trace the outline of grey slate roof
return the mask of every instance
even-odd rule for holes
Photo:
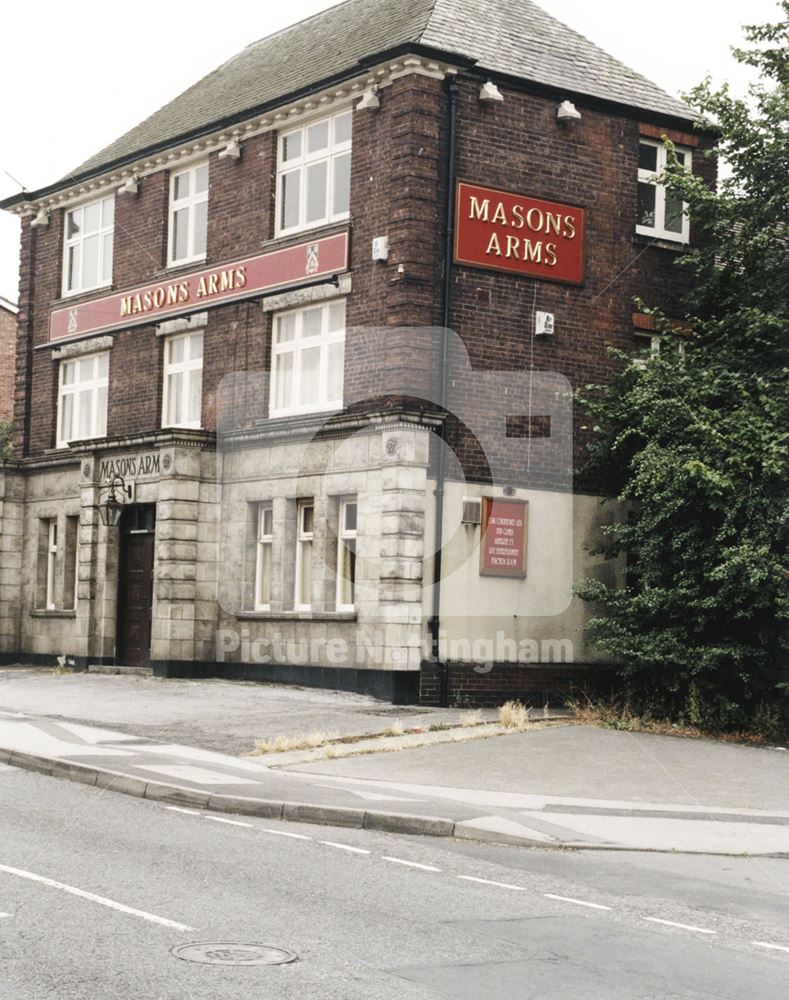
[[[352,71],[363,58],[411,43],[476,60],[478,68],[674,117],[693,119],[691,109],[615,59],[528,0],[349,0],[252,44],[133,129],[75,169],[70,176],[78,176],[167,143],[254,108],[265,106],[330,78]]]

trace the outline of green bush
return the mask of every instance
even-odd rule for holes
[[[668,190],[689,205],[695,246],[676,261],[693,276],[684,315],[691,332],[683,334],[657,310],[647,308],[663,337],[661,353],[644,364],[618,353],[621,369],[612,386],[587,386],[578,396],[593,428],[587,470],[609,498],[622,503],[629,516],[608,527],[600,554],[629,559],[628,581],[624,589],[587,579],[576,590],[595,606],[589,628],[591,641],[616,659],[624,692],[634,710],[719,731],[748,728],[774,738],[789,730],[789,613],[787,551],[789,537],[789,242],[786,229],[789,207],[789,2],[782,0],[783,23],[745,29],[753,48],[734,52],[740,61],[759,68],[763,77],[744,100],[732,97],[727,88],[714,92],[708,80],[690,95],[710,126],[715,121],[731,172],[715,191],[674,163],[664,179]]]

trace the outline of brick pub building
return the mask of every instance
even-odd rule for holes
[[[567,393],[611,373],[609,345],[629,351],[655,340],[635,296],[675,313],[682,280],[674,262],[692,237],[688,220],[655,181],[664,163],[663,135],[673,140],[689,169],[713,179],[691,111],[526,0],[350,0],[250,46],[62,180],[2,203],[23,219],[12,456],[0,469],[0,656],[4,662],[145,665],[166,676],[235,676],[339,687],[405,701],[485,703],[513,695],[535,700],[593,681],[601,664],[583,636],[588,609],[571,594],[574,579],[614,570],[588,555],[605,520],[618,515],[571,472],[583,434]]]

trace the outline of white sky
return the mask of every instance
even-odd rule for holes
[[[105,0],[77,0],[28,7],[24,4],[10,4],[3,14],[3,43],[0,59],[0,136],[0,197],[20,190],[6,172],[32,191],[57,179],[129,129],[249,43],[302,18],[334,5],[330,0],[293,0],[283,5],[239,0],[227,6],[216,2],[167,3],[160,0],[135,0],[132,4],[108,6]],[[748,77],[730,56],[730,46],[742,42],[741,24],[779,20],[777,0],[665,0],[650,4],[627,0],[538,0],[541,6],[674,95],[689,89],[709,72],[718,83],[728,79],[736,93],[744,91]],[[0,212],[0,296],[16,300],[18,292],[18,223],[14,217]]]

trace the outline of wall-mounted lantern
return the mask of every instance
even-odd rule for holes
[[[133,488],[131,484],[127,485],[121,476],[115,476],[109,484],[100,491],[107,494],[103,502],[99,500],[98,509],[102,523],[107,527],[115,527],[119,524],[125,504],[132,499]]]

